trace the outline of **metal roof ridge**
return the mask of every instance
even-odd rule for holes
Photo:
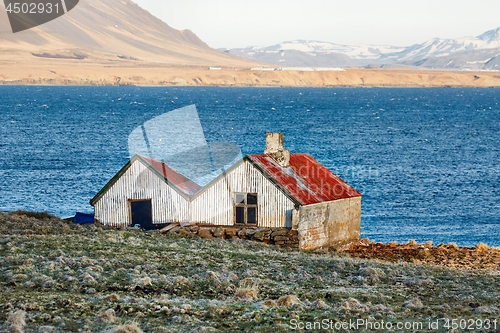
[[[139,160],[148,166],[148,168],[165,181],[169,185],[173,187],[179,194],[190,197],[198,192],[204,188],[202,187],[187,177],[173,169],[166,163],[156,159],[142,155],[138,154],[133,157],[137,156]],[[164,175],[149,162],[148,159],[160,163],[168,168],[172,172],[188,181],[197,186],[198,186],[198,191],[191,193],[188,189],[185,191],[181,189],[179,185],[172,181],[165,175]]]
[[[90,201],[92,207],[104,195],[133,164],[137,160],[144,164],[150,170],[187,200],[192,201],[211,187],[211,186],[245,161],[248,161],[295,203],[301,205],[309,205],[298,197],[287,189],[286,184],[282,184],[278,178],[264,168],[258,158],[263,158],[272,163],[273,167],[281,170],[286,176],[295,179],[296,185],[313,194],[316,201],[320,202],[325,201],[313,191],[307,183],[307,178],[302,177],[294,171],[292,164],[287,167],[283,167],[274,161],[273,158],[265,154],[247,154],[228,168],[223,170],[221,174],[205,185],[201,186],[185,176],[168,166],[168,164],[153,158],[137,154],[136,153]],[[197,186],[197,190],[191,193],[188,185],[184,191],[178,184],[169,180],[167,176],[162,174],[156,167],[151,164],[150,160],[160,163],[168,168],[169,172],[172,172],[191,183]],[[329,172],[332,177],[353,191],[353,196],[349,195],[348,198],[362,196],[362,194],[355,189],[308,153],[292,153],[290,157],[301,157],[306,159],[310,162],[320,166]],[[284,172],[288,170],[291,172]]]
[[[220,175],[219,175],[213,179],[208,183],[205,185],[198,191],[192,195],[191,196],[191,200],[193,200],[204,192],[208,189],[214,184],[222,178],[226,176],[226,174],[234,169],[238,166],[243,162],[244,162],[246,158],[249,155],[245,155],[244,157],[236,162],[228,168],[223,170]]]

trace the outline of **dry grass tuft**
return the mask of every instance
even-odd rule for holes
[[[392,313],[393,315],[392,309],[382,304],[378,304],[373,306],[369,309],[371,311],[369,312],[382,313]]]
[[[368,267],[364,267],[360,269],[359,272],[362,276],[372,277],[376,276],[377,277],[381,277],[385,276],[385,274],[382,269],[378,268]]]
[[[251,286],[243,284],[238,287],[235,291],[234,295],[236,299],[252,300],[257,299],[258,293],[258,288],[257,284],[251,285]]]
[[[498,307],[490,306],[478,306],[474,311],[475,314],[486,314],[493,315],[498,314],[500,313],[500,309]]]
[[[418,245],[418,242],[417,244],[416,240],[413,239],[411,240],[407,243],[407,245],[414,246]]]
[[[53,219],[57,219],[57,217],[53,215],[52,215],[46,211],[44,212],[34,212],[22,210],[18,210],[10,213],[11,214],[18,215],[22,216],[31,217],[41,220]]]
[[[104,297],[103,300],[112,302],[116,302],[120,301],[120,296],[114,293]]]
[[[190,282],[189,279],[183,276],[176,276],[173,280],[174,284],[179,286],[188,285],[189,285]]]
[[[278,306],[277,302],[274,300],[266,300],[262,302],[262,305],[269,307],[274,307]]]
[[[113,309],[109,309],[105,311],[97,316],[96,319],[97,322],[110,323],[114,323],[117,319],[115,315],[115,311]]]
[[[10,327],[12,333],[23,333],[24,331],[24,327],[26,324],[25,320],[26,314],[27,313],[23,310],[18,310],[14,312],[11,312],[8,316],[7,323]]]
[[[109,332],[112,333],[143,333],[143,332],[137,324],[138,323],[133,322],[132,323],[118,326],[113,327]]]
[[[460,250],[459,249],[458,245],[454,242],[450,242],[449,244],[448,242],[448,248],[456,250]]]
[[[329,305],[327,303],[320,299],[319,299],[315,301],[310,305],[315,308],[322,309],[329,308]]]
[[[207,273],[206,273],[208,278],[212,280],[219,279],[220,277],[221,276],[217,273],[212,271],[207,271]]]
[[[341,309],[346,310],[354,310],[361,311],[365,308],[360,301],[356,299],[351,297],[346,300],[342,301],[340,305]]]
[[[94,294],[98,291],[94,288],[88,288],[86,289],[85,290],[85,294],[90,294],[88,295],[93,294]]]
[[[366,277],[366,282],[370,284],[375,284],[379,282],[380,281],[380,277],[384,277],[386,275],[385,274],[382,269],[378,268],[368,267],[362,267],[358,272],[360,275]]]
[[[408,308],[415,309],[420,309],[424,307],[424,306],[420,299],[416,298],[411,300],[410,300],[404,303],[403,306]]]
[[[80,277],[84,283],[85,284],[94,284],[96,282],[93,276],[92,277],[89,273],[85,273],[80,276]]]
[[[277,304],[281,306],[288,306],[286,307],[292,306],[296,304],[300,304],[300,301],[296,295],[285,295],[287,296],[283,296],[278,299]]]
[[[482,242],[478,244],[477,244],[475,248],[476,251],[481,252],[489,250],[489,246],[486,244]]]
[[[147,276],[142,278],[137,281],[137,284],[141,286],[148,286],[152,284],[152,281],[150,277]]]
[[[159,303],[165,304],[169,302],[170,300],[168,295],[166,294],[161,294],[160,298],[158,300]]]

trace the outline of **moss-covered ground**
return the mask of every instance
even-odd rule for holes
[[[0,213],[0,331],[11,332],[206,332],[276,332],[307,331],[355,332],[448,332],[455,326],[454,332],[500,332],[500,273],[493,270],[468,270],[410,263],[392,263],[375,260],[352,258],[340,253],[314,253],[245,241],[175,237],[132,229],[117,230],[94,226],[80,226],[49,216],[32,216]]]

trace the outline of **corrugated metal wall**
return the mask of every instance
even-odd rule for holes
[[[120,178],[98,201],[95,205],[95,216],[102,224],[113,226],[127,226],[131,224],[130,215],[129,199],[135,200],[140,199],[152,199],[152,211],[153,223],[166,223],[176,221],[190,221],[189,206],[189,201],[183,197],[169,186],[141,162],[137,159],[130,167]]]
[[[266,178],[248,161],[244,161],[237,167],[220,179],[192,201],[191,208],[192,221],[217,225],[233,225],[234,215],[234,192],[258,193],[258,226],[263,227],[291,227],[291,213],[294,208],[294,203],[280,190]]]
[[[244,161],[194,199],[191,203],[174,190],[137,159],[120,178],[95,204],[95,218],[105,225],[116,226],[127,226],[131,224],[129,199],[135,200],[142,199],[152,199],[153,223],[163,223],[189,221],[218,225],[234,225],[234,192],[258,193],[258,227],[291,227],[291,220],[294,203],[249,162]]]

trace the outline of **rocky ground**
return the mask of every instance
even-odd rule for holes
[[[453,245],[425,249],[416,244],[398,245],[380,245],[365,241],[352,247],[351,254],[335,252],[310,252],[236,239],[206,239],[196,236],[178,235],[136,230],[116,230],[93,226],[80,226],[46,215],[0,213],[0,332],[271,332],[314,331],[365,332],[500,332],[500,276],[498,268],[486,264],[474,270],[425,264],[424,257],[436,263],[452,259],[460,264],[460,255],[454,257]],[[372,257],[376,253],[388,253],[381,257],[395,262],[350,257],[354,255]],[[460,251],[494,251],[482,247]],[[433,259],[424,254],[418,255],[422,251],[431,251]],[[472,265],[461,265],[473,269]]]
[[[398,263],[402,262],[406,263],[429,264],[466,269],[483,269],[496,271],[500,272],[500,249],[496,248],[489,248],[486,244],[481,243],[474,247],[458,247],[455,243],[443,244],[436,246],[432,246],[432,242],[422,244],[418,244],[414,241],[404,244],[399,244],[395,242],[386,244],[373,242],[365,239],[350,246],[346,251],[353,257],[373,259],[379,259]]]

